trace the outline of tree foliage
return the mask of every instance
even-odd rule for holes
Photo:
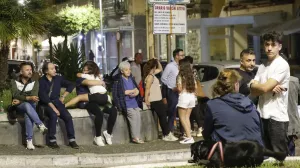
[[[64,44],[57,44],[59,45],[54,45],[54,57],[53,62],[58,65],[59,69],[59,72],[63,75],[69,80],[71,81],[75,81],[76,79],[76,74],[77,72],[81,72],[81,69],[85,60],[85,56],[84,52],[81,52],[78,46],[74,44],[70,44],[70,47],[66,47],[68,46]]]
[[[99,10],[94,8],[90,3],[89,5],[81,6],[75,6],[63,8],[57,15],[59,19],[59,26],[60,24],[62,30],[68,35],[72,35],[81,31],[88,32],[88,31],[96,29],[100,27],[100,15]]]
[[[6,82],[8,70],[7,64],[7,60],[9,55],[10,41],[11,41],[17,38],[21,38],[25,41],[30,41],[33,39],[32,35],[37,34],[43,34],[45,31],[43,15],[42,11],[45,5],[43,0],[26,0],[24,4],[22,5],[18,3],[18,0],[0,0],[0,43],[0,65],[1,69],[0,74],[1,78],[0,79],[0,91],[4,89]]]

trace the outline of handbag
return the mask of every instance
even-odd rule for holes
[[[17,110],[16,112],[17,108],[18,105],[14,105],[10,104],[7,108],[7,112],[9,112],[7,114],[9,119],[11,119],[15,120],[17,117]],[[21,94],[24,92],[28,84],[29,83],[26,83],[20,93]]]
[[[46,113],[46,109],[48,106],[43,105],[40,103],[39,102],[36,108],[37,113],[40,119],[40,120],[44,121],[45,120],[47,115]],[[49,97],[49,99],[52,92],[53,86],[53,81],[50,87],[50,91],[48,95]]]
[[[204,94],[203,88],[200,82],[200,81],[197,80],[196,83],[197,86],[196,91],[196,96],[199,97],[206,97],[205,92]]]

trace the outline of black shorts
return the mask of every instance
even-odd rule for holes
[[[104,105],[106,105],[108,101],[108,97],[107,94],[104,94],[97,93],[93,94],[89,94],[88,96],[89,102],[94,102],[101,106]]]

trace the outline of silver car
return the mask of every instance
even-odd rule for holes
[[[203,90],[207,97],[212,98],[212,85],[215,83],[220,71],[221,71],[224,69],[235,69],[235,70],[239,69],[240,65],[240,62],[238,61],[213,61],[209,62],[197,64],[196,64],[192,67],[197,70],[197,73],[200,79],[200,81],[203,86]]]

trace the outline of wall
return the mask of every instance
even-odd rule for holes
[[[239,10],[231,11],[227,12],[227,15],[230,16],[249,15],[254,15],[264,13],[274,12],[278,11],[282,11],[287,12],[287,19],[289,19],[292,17],[293,11],[293,4],[288,4],[284,5],[280,5],[264,7],[259,8],[255,8]],[[247,43],[247,28],[251,28],[251,25],[239,25],[234,27],[234,32],[233,30],[234,38],[234,55],[230,56],[232,57],[230,58],[239,59],[239,55],[242,49],[248,48],[249,47]],[[284,43],[288,43],[288,39],[286,38],[284,38]],[[248,39],[251,40],[253,39]]]

